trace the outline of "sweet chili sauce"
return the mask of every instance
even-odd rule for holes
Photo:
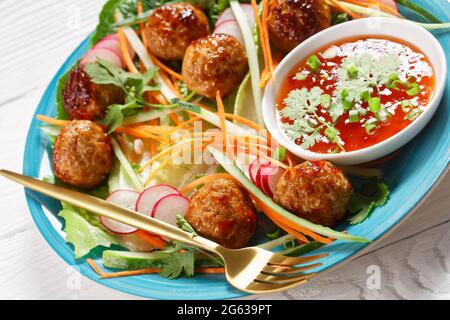
[[[421,108],[425,108],[432,98],[435,88],[435,77],[430,63],[425,55],[415,47],[410,44],[398,39],[372,36],[346,39],[328,45],[314,53],[321,62],[320,73],[312,73],[303,80],[297,80],[296,74],[307,68],[306,64],[307,58],[303,61],[290,72],[281,87],[277,101],[276,109],[281,110],[285,106],[284,100],[292,90],[305,88],[309,89],[318,86],[327,94],[333,96],[338,81],[336,73],[343,60],[348,56],[366,53],[379,57],[384,54],[395,54],[401,59],[401,66],[398,72],[401,78],[406,79],[410,76],[414,76],[421,89],[421,93],[414,97],[408,96],[406,87],[399,90],[389,89],[384,86],[380,88],[380,96],[381,104],[387,106],[390,116],[386,122],[378,122],[376,133],[369,135],[362,124],[363,120],[374,115],[370,112],[365,116],[359,116],[360,122],[348,122],[348,113],[344,113],[335,124],[335,128],[339,130],[345,151],[359,150],[376,144],[387,139],[396,134],[413,122],[408,119],[398,103],[404,100],[412,101]],[[313,152],[324,153],[329,153],[336,149],[336,144],[320,141],[308,149]],[[326,59],[321,55],[329,49],[334,46],[338,53],[335,57]],[[323,107],[319,106],[318,112],[330,121],[330,116],[322,112]],[[290,121],[288,119],[278,116],[281,123]],[[367,102],[363,102],[361,106],[367,109]],[[301,144],[301,139],[296,139],[296,143]],[[327,78],[321,75],[327,73]]]

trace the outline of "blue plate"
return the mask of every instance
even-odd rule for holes
[[[446,90],[441,105],[430,123],[415,139],[404,148],[400,155],[385,168],[385,176],[391,191],[390,199],[386,205],[376,210],[369,219],[358,225],[347,227],[349,233],[373,240],[377,240],[403,221],[430,191],[447,168],[450,157],[450,112],[449,108],[450,80],[447,79]],[[70,265],[92,280],[123,292],[149,298],[164,299],[224,299],[240,297],[246,294],[228,286],[224,276],[214,275],[196,275],[195,277],[172,280],[163,279],[157,275],[150,275],[100,280],[84,260],[76,261],[73,254],[73,248],[65,242],[64,235],[61,231],[61,224],[56,215],[60,208],[59,202],[33,192],[26,191],[28,205],[32,216],[38,228],[51,247]],[[51,150],[48,138],[38,129],[39,123],[34,118],[30,127],[25,148],[23,174],[41,178],[51,172],[49,157]],[[37,108],[36,114],[56,116],[55,98],[58,79],[88,50],[88,39],[86,39],[65,62],[48,87]],[[319,251],[332,253],[323,260],[323,267],[317,271],[325,270],[344,262],[366,247],[365,245],[337,241]],[[444,21],[450,21],[450,3],[443,0],[438,3],[423,0],[418,2]],[[450,61],[450,34],[437,35]],[[402,13],[410,19],[419,19],[413,13],[406,10]],[[100,254],[93,252],[93,258],[101,266]]]

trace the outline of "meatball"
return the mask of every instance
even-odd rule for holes
[[[229,95],[236,89],[243,79],[248,69],[248,64],[246,54],[242,45],[234,36],[223,34],[214,34],[207,37],[196,40],[190,45],[186,51],[182,67],[182,75],[188,88],[196,91],[196,93],[211,99],[215,98],[217,91],[220,91],[221,96],[225,97]]]
[[[124,95],[122,89],[112,84],[96,84],[91,81],[89,76],[84,70],[82,66],[77,66],[69,73],[67,81],[62,92],[62,99],[63,105],[70,119],[83,120],[90,120],[103,118],[107,107],[115,103],[122,104],[124,101]]]
[[[270,2],[268,16],[268,28],[271,40],[274,45],[283,50],[289,52],[299,44],[309,37],[331,25],[331,11],[327,4],[322,0],[275,0]]]
[[[113,161],[113,156],[107,136],[101,127],[93,122],[86,120],[73,120],[66,126],[62,130],[56,139],[53,151],[53,166],[56,177],[68,184],[85,189],[88,189],[96,186],[111,172]]]
[[[302,218],[324,226],[333,226],[345,216],[349,200],[352,193],[352,186],[344,174],[339,169],[329,162],[323,161],[306,161],[301,164],[287,170],[280,179],[277,184],[274,196],[274,201],[281,206]]]
[[[200,235],[212,240],[228,248],[240,248],[245,246],[255,233],[257,224],[257,219],[252,202],[246,190],[238,183],[234,180],[226,179],[219,179],[205,185],[191,196],[191,200],[185,218]]]
[[[205,14],[200,10],[189,4],[181,2],[162,6],[156,9],[149,18],[145,28],[144,35],[148,44],[149,50],[158,57],[164,60],[182,60],[184,56],[186,49],[192,41],[202,37],[207,36],[210,32],[208,20]]]

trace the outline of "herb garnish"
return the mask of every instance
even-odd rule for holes
[[[286,133],[289,137],[295,140],[300,137],[302,140],[301,146],[306,149],[312,147],[318,142],[327,140],[338,145],[339,148],[343,149],[342,142],[339,131],[335,128],[333,123],[326,120],[324,117],[317,114],[318,106],[325,100],[322,88],[315,87],[310,90],[304,89],[300,89],[292,90],[284,101],[285,106],[281,111],[281,116],[290,119],[293,123],[291,124],[287,123],[283,125]]]
[[[144,106],[149,106],[158,107],[159,105],[148,104],[144,98],[144,93],[150,91],[155,91],[160,89],[160,84],[149,85],[158,70],[157,68],[150,68],[143,74],[130,73],[123,70],[100,58],[97,62],[88,64],[84,68],[85,72],[89,75],[91,81],[97,84],[112,84],[122,89],[125,95],[125,104],[114,104],[109,107],[103,122],[103,124],[109,127],[109,134],[122,124],[124,117],[135,113]]]
[[[348,207],[350,213],[355,214],[349,219],[349,223],[353,225],[361,222],[365,220],[371,213],[375,207],[381,206],[385,204],[387,200],[389,194],[389,190],[387,185],[383,183],[371,183],[366,185],[362,193],[354,193],[351,198]]]

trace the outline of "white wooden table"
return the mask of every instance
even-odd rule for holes
[[[67,57],[95,26],[98,13],[104,0],[52,0],[32,1],[0,0],[0,11],[2,15],[0,22],[0,167],[20,171],[22,167],[22,158],[27,130],[35,108],[48,83]],[[320,277],[307,285],[282,293],[250,298],[291,299],[450,299],[450,177],[446,177],[427,200],[419,207],[410,219],[384,240],[370,253],[364,255],[336,270]],[[134,299],[135,297],[121,293],[95,283],[73,271],[51,250],[34,225],[26,205],[23,188],[4,179],[0,179],[0,298],[7,299]],[[379,284],[367,273],[373,270],[380,273]]]

